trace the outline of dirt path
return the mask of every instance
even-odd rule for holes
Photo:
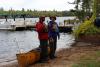
[[[95,51],[100,51],[100,44],[95,44],[87,43],[79,42],[75,44],[73,44],[75,45],[68,49],[62,49],[61,51],[57,52],[57,56],[59,57],[53,60],[50,60],[50,63],[38,63],[34,64],[31,66],[29,67],[72,67],[73,64],[77,62],[79,61],[77,60],[81,60],[79,59],[88,55],[90,55],[90,56],[95,54]]]

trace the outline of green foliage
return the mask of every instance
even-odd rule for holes
[[[97,9],[97,16],[100,16],[99,13],[100,15],[100,0],[97,0],[97,5],[96,3],[97,7],[96,6]]]
[[[78,28],[74,30],[74,34],[77,38],[78,37],[81,35],[91,35],[100,34],[100,28],[95,27],[91,21],[85,21],[85,22],[81,24]]]
[[[97,51],[96,53],[96,57],[100,57],[100,51]]]
[[[86,21],[83,22],[85,23],[83,23],[77,28],[76,29],[74,32],[74,34],[77,38],[78,37],[81,35],[89,35],[100,34],[100,28],[95,27],[93,24],[94,21],[96,17],[97,12],[96,14],[96,7],[97,1],[95,0],[93,2],[93,14],[90,20]]]
[[[79,35],[84,34],[88,28],[88,26],[92,23],[89,21],[85,21],[84,23],[80,23],[82,24],[74,30],[74,35],[77,37],[79,37]]]
[[[78,63],[73,65],[72,67],[100,67],[100,61],[92,60],[84,60],[86,61],[82,61]]]
[[[77,63],[72,65],[72,67],[100,67],[100,60],[99,59],[100,55],[100,51],[96,51],[92,54],[93,55],[89,54],[85,56],[80,58],[80,59]]]
[[[70,11],[62,11],[62,16],[75,16],[74,11],[73,13],[71,9]]]
[[[62,16],[73,16],[74,15],[73,12],[69,11],[55,11],[57,10],[49,11],[44,11],[30,10],[31,9],[25,10],[23,7],[22,10],[13,10],[12,8],[8,11],[6,11],[2,8],[0,8],[0,15],[4,14],[12,16],[15,15],[19,15],[19,18],[21,14],[25,14],[27,18],[28,16],[30,18],[31,17],[35,17],[46,16],[50,17],[48,16],[59,16],[57,17]]]
[[[82,21],[83,21],[85,16],[85,12],[82,10],[77,10],[75,14],[81,22]]]
[[[92,2],[94,0],[75,0],[75,4],[77,4],[75,6],[76,10],[75,15],[81,20],[79,21],[84,21],[86,15],[87,17],[87,15],[91,16],[91,12]]]
[[[85,35],[89,35],[92,34],[90,35],[100,34],[100,28],[98,28],[91,24],[90,26],[89,24],[89,26],[85,32],[84,33]]]

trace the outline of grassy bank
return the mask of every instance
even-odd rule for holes
[[[74,66],[71,67],[100,67],[100,51],[96,51],[92,52],[84,56],[82,56],[78,62],[72,65]]]

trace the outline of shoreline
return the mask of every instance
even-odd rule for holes
[[[18,62],[16,58],[15,60],[3,62],[0,63],[0,67],[18,67]],[[67,48],[68,49],[71,47],[67,47],[65,48],[57,49],[56,53],[57,53],[61,51],[62,51]]]
[[[16,58],[15,60],[3,62],[0,63],[0,67],[18,67],[18,62]],[[63,51],[63,49],[64,49],[68,48],[67,49],[71,47],[66,47],[66,48],[57,49],[57,53],[61,51]]]
[[[99,51],[100,51],[100,43],[98,44],[94,44],[81,42],[77,42],[73,44],[72,45],[70,48],[63,48],[58,51],[56,52],[58,53],[56,53],[58,57],[56,59],[52,60],[50,60],[50,63],[37,63],[33,64],[30,66],[28,67],[72,67],[72,65],[78,61],[80,57],[92,52]],[[5,63],[5,65],[1,65],[0,63],[0,67],[18,67],[18,63],[16,59],[15,61]]]
[[[15,60],[8,62],[4,62],[0,63],[0,67],[18,67],[18,63],[17,60]]]
[[[57,58],[53,60],[50,60],[50,63],[37,63],[30,66],[28,67],[72,67],[74,63],[75,64],[77,61],[78,63],[80,59],[88,55],[89,54],[91,55],[89,56],[94,55],[95,55],[96,50],[97,51],[100,51],[100,42],[99,44],[95,44],[82,42],[77,42],[73,44],[72,45],[70,48],[65,48],[57,52]]]

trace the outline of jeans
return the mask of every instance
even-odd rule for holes
[[[48,40],[40,40],[40,46],[39,46],[41,50],[40,56],[40,60],[47,60],[48,58]]]
[[[57,46],[57,37],[55,37],[54,39],[53,37],[53,42],[51,43],[49,43],[50,51],[50,55],[49,53],[50,58],[51,58],[55,57],[55,53]]]

